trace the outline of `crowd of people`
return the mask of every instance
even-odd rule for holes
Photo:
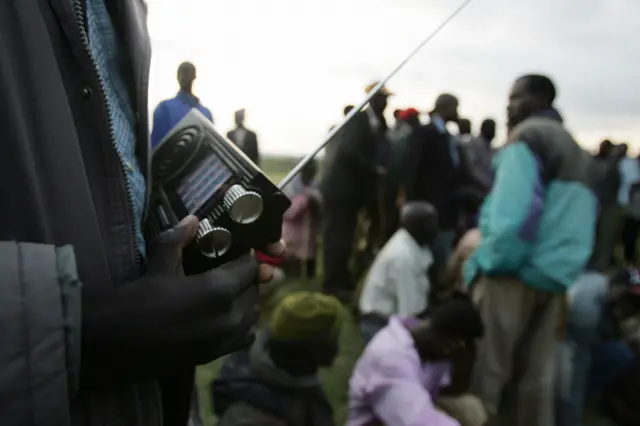
[[[347,317],[353,314],[366,344],[348,383],[348,425],[579,426],[588,395],[598,394],[607,413],[623,426],[639,425],[640,273],[636,249],[640,218],[640,173],[638,160],[627,155],[628,146],[604,141],[595,157],[583,150],[569,133],[555,107],[556,87],[545,75],[526,75],[515,80],[508,98],[507,138],[499,149],[492,146],[497,124],[488,117],[475,137],[471,121],[458,117],[459,99],[450,94],[438,95],[425,123],[415,107],[396,111],[393,126],[387,124],[385,113],[391,92],[383,86],[330,143],[321,176],[313,162],[284,190],[293,203],[283,219],[283,239],[204,273],[185,275],[181,251],[196,237],[200,219],[190,215],[152,241],[145,234],[151,188],[151,150],[194,107],[213,122],[212,114],[191,91],[197,69],[190,63],[178,68],[179,94],[157,106],[150,126],[148,112],[150,49],[144,1],[89,0],[73,2],[24,0],[0,3],[0,124],[4,132],[0,168],[3,178],[0,218],[0,418],[6,426],[183,426],[200,422],[193,396],[195,367],[226,356],[220,375],[212,382],[211,397],[221,425],[334,426],[335,416],[322,387],[320,369],[332,366],[339,351],[339,337]],[[318,269],[316,243],[322,240],[323,292],[295,292],[278,301],[267,322],[258,327],[261,286],[273,282],[279,258],[286,273],[314,277]],[[260,162],[257,135],[245,127],[245,111],[239,110],[228,138],[256,164]],[[509,397],[515,398],[516,420],[505,420]]]
[[[354,304],[365,348],[350,383],[350,425],[367,425],[375,421],[396,425],[432,424],[496,425],[504,415],[505,392],[515,405],[518,425],[581,426],[587,395],[600,394],[608,412],[621,424],[637,424],[640,411],[635,407],[637,327],[637,237],[640,161],[627,155],[628,145],[603,141],[596,156],[582,149],[563,126],[562,117],[554,107],[556,88],[549,78],[541,75],[526,75],[516,80],[509,96],[507,141],[500,147],[493,147],[497,124],[490,117],[482,122],[478,135],[473,135],[470,120],[458,117],[458,98],[449,94],[439,95],[425,125],[415,107],[394,111],[395,125],[387,126],[384,113],[391,92],[384,88],[332,139],[315,195],[315,221],[311,232],[321,229],[324,252],[323,291],[346,304]],[[440,315],[447,317],[448,310],[457,311],[451,330],[437,337],[459,340],[454,357],[425,355],[417,330],[429,329]],[[364,275],[358,272],[359,249],[370,252]],[[457,384],[457,398],[451,398],[450,374]],[[477,313],[464,320],[463,305]],[[445,359],[452,371],[435,368]],[[434,338],[427,341],[439,348],[448,347]],[[368,229],[360,228],[364,216]],[[367,244],[354,244],[361,237]]]

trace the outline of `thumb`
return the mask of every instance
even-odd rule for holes
[[[199,224],[199,220],[196,216],[190,215],[184,218],[174,227],[160,234],[158,244],[152,251],[149,261],[149,269],[164,269],[168,268],[173,271],[181,265],[182,249],[188,245],[196,236]]]

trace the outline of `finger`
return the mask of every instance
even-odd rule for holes
[[[261,264],[259,265],[258,276],[258,282],[261,283],[266,283],[270,282],[273,278],[274,274],[274,268],[271,266],[267,264]]]
[[[286,245],[283,240],[278,241],[278,242],[270,244],[266,247],[265,252],[270,255],[276,257],[280,257],[285,253],[286,249]]]
[[[189,278],[203,285],[208,296],[209,303],[225,305],[231,302],[240,294],[248,288],[258,282],[259,267],[255,257],[250,255],[246,255],[227,263],[217,268],[198,275],[191,276]]]
[[[198,230],[199,224],[199,219],[193,215],[189,215],[182,219],[178,225],[179,231],[175,237],[178,242],[178,246],[181,250],[188,245],[196,236]]]
[[[191,215],[184,218],[174,227],[160,234],[157,245],[151,249],[154,255],[150,257],[150,262],[149,266],[151,269],[166,268],[173,270],[180,267],[182,250],[195,236],[197,232],[199,221],[196,216]]]

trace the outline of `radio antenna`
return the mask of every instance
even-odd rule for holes
[[[399,71],[428,43],[468,5],[474,0],[466,0],[430,34],[394,69],[370,91],[361,103],[354,108],[344,117],[343,121],[332,129],[321,143],[301,160],[293,168],[278,185],[282,190],[331,140],[335,135],[339,131],[361,110],[366,106],[369,102],[392,77]]]

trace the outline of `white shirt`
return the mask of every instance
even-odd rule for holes
[[[359,300],[359,307],[362,314],[374,313],[385,316],[397,315],[408,316],[419,314],[426,309],[430,288],[430,282],[428,278],[427,271],[433,263],[433,257],[429,248],[419,246],[412,236],[404,229],[399,229],[386,244],[376,258],[366,278],[362,293]]]
[[[624,157],[626,158],[621,159],[619,163],[620,183],[618,195],[618,203],[623,206],[629,205],[629,198],[631,186],[639,182],[640,180],[640,168],[639,161],[634,158]]]
[[[243,148],[244,146],[245,139],[247,134],[247,130],[244,128],[240,127],[235,130],[235,133],[236,143],[238,147]]]

